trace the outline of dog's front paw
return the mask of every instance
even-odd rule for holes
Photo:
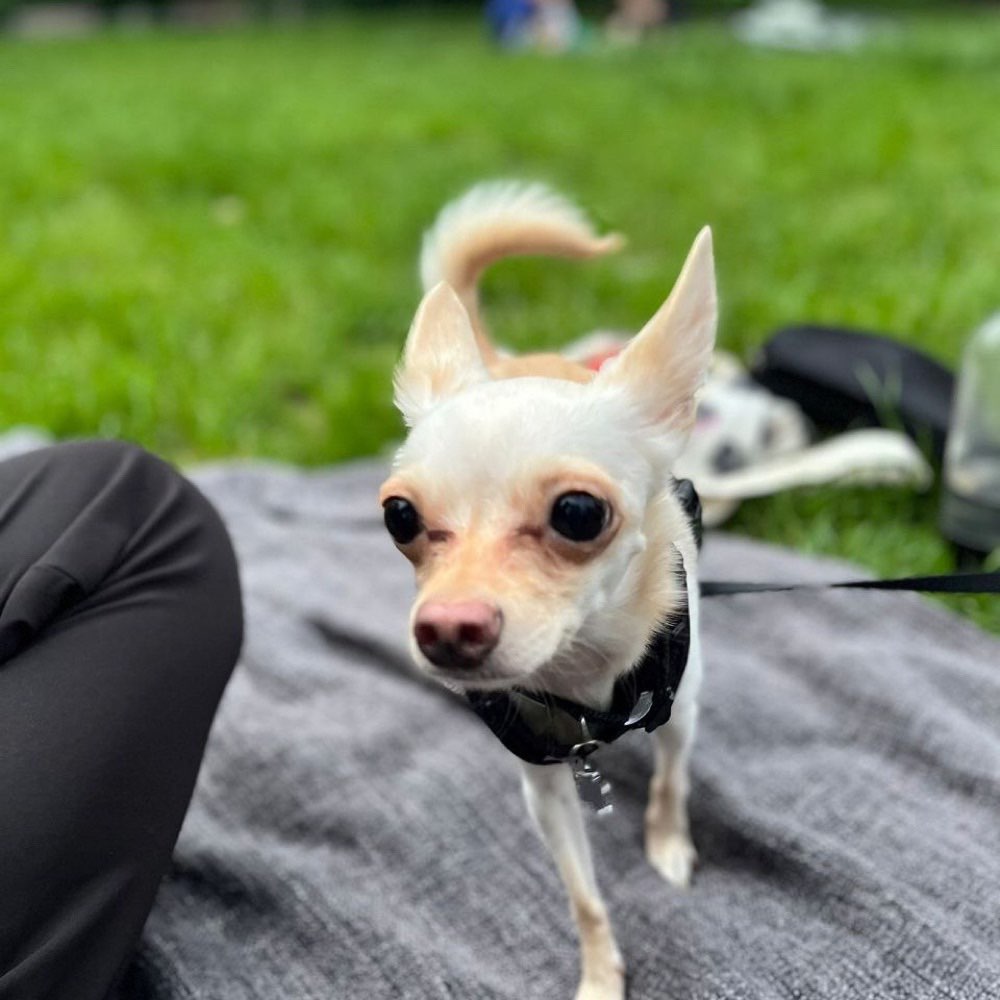
[[[672,833],[665,835],[652,835],[647,838],[646,851],[648,860],[657,872],[669,883],[679,888],[687,888],[690,884],[693,869],[697,859],[697,854],[689,836],[682,833]]]

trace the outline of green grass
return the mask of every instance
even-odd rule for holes
[[[475,21],[392,14],[226,34],[115,34],[73,42],[0,41],[0,424],[37,423],[61,435],[126,435],[181,461],[239,454],[321,464],[377,451],[399,435],[388,379],[418,294],[414,263],[420,232],[444,201],[477,179],[501,175],[544,178],[580,199],[602,223],[631,237],[626,252],[602,263],[512,262],[487,280],[488,315],[499,337],[517,347],[557,345],[596,325],[635,327],[661,302],[699,225],[715,227],[723,304],[722,345],[746,354],[778,325],[805,318],[890,331],[952,364],[968,331],[1000,302],[1000,16],[985,14],[903,21],[862,53],[811,56],[753,51],[736,45],[721,24],[690,24],[637,51],[592,50],[561,59],[496,53],[486,44]],[[935,500],[894,491],[824,490],[744,505],[735,528],[811,551],[843,555],[886,573],[944,569],[949,557],[934,528]],[[996,605],[963,598],[961,609],[1000,631]]]

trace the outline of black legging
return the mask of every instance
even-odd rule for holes
[[[104,1000],[129,958],[164,873],[190,799],[212,718],[236,660],[242,637],[242,614],[236,566],[230,540],[216,512],[199,492],[167,464],[136,447],[116,442],[74,442],[0,462],[0,1000]]]

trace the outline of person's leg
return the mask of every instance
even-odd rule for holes
[[[196,489],[165,463],[133,446],[112,442],[77,442],[0,462],[0,1000],[104,1000],[131,951],[150,909],[189,802],[212,718],[237,656],[242,636],[242,614],[235,561],[229,539],[215,511]]]

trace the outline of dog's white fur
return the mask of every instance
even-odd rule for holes
[[[540,690],[606,708],[616,679],[636,662],[657,625],[676,611],[682,599],[675,582],[679,556],[686,578],[693,641],[670,724],[655,732],[656,760],[646,820],[646,855],[663,877],[679,887],[688,884],[695,857],[687,822],[688,760],[695,727],[701,673],[695,548],[690,526],[670,486],[670,474],[693,422],[695,393],[705,375],[714,342],[717,309],[711,233],[700,232],[671,295],[624,351],[596,375],[553,355],[506,359],[492,346],[478,312],[475,283],[486,264],[514,253],[549,253],[585,257],[614,249],[619,238],[596,236],[579,209],[538,185],[493,184],[477,188],[445,210],[425,239],[420,269],[429,288],[414,320],[396,378],[396,401],[411,429],[381,496],[406,498],[420,511],[422,534],[401,549],[415,565],[419,587],[414,614],[423,602],[477,600],[500,610],[504,624],[498,643],[482,664],[471,672],[435,667],[411,641],[414,660],[427,674],[456,689],[514,686]],[[523,766],[527,807],[552,852],[567,889],[580,936],[582,968],[577,1000],[620,1000],[624,995],[624,965],[597,885],[572,772],[568,766]],[[577,544],[555,536],[546,519],[557,495],[582,488],[603,498],[612,510],[610,524],[598,542]]]

